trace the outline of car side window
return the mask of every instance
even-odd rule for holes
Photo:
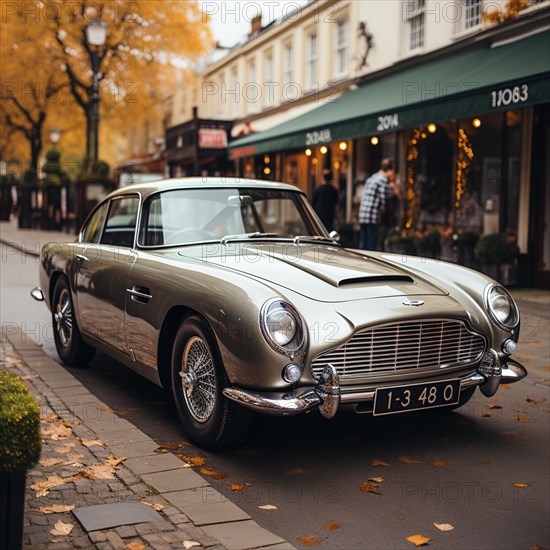
[[[126,197],[112,199],[110,205],[106,223],[101,240],[101,244],[105,244],[133,248],[136,227],[138,210],[140,200],[138,196],[124,196]]]
[[[81,242],[90,243],[99,243],[102,230],[107,213],[108,207],[108,201],[106,201],[98,208],[83,228],[81,234]]]

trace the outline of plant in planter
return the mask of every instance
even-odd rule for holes
[[[19,377],[7,370],[0,370],[0,548],[18,550],[22,545],[25,489],[25,482],[27,470],[34,466],[39,460],[41,448],[40,421],[39,406]]]
[[[502,280],[503,284],[513,284],[515,265],[519,252],[516,236],[511,233],[493,233],[481,237],[477,243],[474,251],[475,255],[481,262],[481,267],[482,271],[495,279]]]
[[[478,266],[474,252],[476,246],[480,238],[478,233],[470,231],[465,231],[457,235],[456,244],[458,252],[458,262],[463,265],[473,268],[477,268]]]

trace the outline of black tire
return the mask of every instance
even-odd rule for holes
[[[248,429],[252,416],[251,412],[224,397],[222,391],[229,383],[219,355],[213,334],[207,324],[195,315],[189,315],[182,320],[174,341],[172,357],[171,380],[173,396],[179,417],[190,438],[201,447],[208,449],[222,448],[232,446],[242,440]],[[193,369],[198,364],[199,369]]]
[[[72,367],[82,367],[87,366],[92,359],[96,350],[84,342],[78,327],[75,315],[69,284],[66,278],[61,275],[56,282],[53,293],[52,302],[52,318],[54,339],[57,352],[63,363]]]

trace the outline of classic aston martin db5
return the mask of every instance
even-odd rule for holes
[[[520,323],[518,308],[510,294],[496,282],[479,273],[448,263],[414,257],[342,248],[335,233],[328,234],[301,191],[292,186],[254,180],[190,178],[129,186],[111,193],[92,211],[75,242],[46,244],[41,251],[39,286],[31,292],[34,298],[45,301],[52,313],[56,347],[61,360],[72,367],[87,364],[97,348],[154,382],[171,390],[183,426],[192,440],[209,449],[233,443],[245,432],[252,410],[275,415],[295,415],[316,408],[324,417],[332,418],[340,408],[379,416],[440,407],[449,410],[467,403],[478,387],[485,396],[493,395],[501,383],[517,382],[527,375],[525,368],[510,357],[516,348]]]

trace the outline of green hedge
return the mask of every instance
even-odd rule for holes
[[[27,388],[18,376],[8,370],[0,370],[0,473],[24,472],[35,465],[40,457],[41,445],[40,422],[40,413],[38,404]]]

